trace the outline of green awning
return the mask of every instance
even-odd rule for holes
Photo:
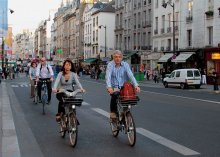
[[[97,61],[99,59],[95,58],[88,58],[83,61],[86,63],[93,63]]]
[[[131,51],[131,52],[124,54],[123,55],[123,59],[126,60],[130,58],[132,58],[130,57],[136,53],[138,52],[135,51]]]

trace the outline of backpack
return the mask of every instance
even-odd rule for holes
[[[46,64],[47,69],[50,74],[50,72],[48,66],[48,64]],[[41,73],[42,65],[41,63],[40,71]]]
[[[122,88],[121,87],[120,96],[121,100],[124,101],[137,100],[136,91],[133,85],[129,82],[125,82]]]

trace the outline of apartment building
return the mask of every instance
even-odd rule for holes
[[[190,0],[186,1],[180,1],[181,9],[181,19],[180,17],[181,23],[180,40],[179,47],[182,52],[192,52],[186,59],[186,63],[192,61],[191,65],[193,65],[198,68],[205,69],[207,73],[208,77],[208,82],[211,83],[211,75],[214,68],[219,74],[220,72],[220,15],[220,0]]]
[[[152,29],[151,25],[152,19],[152,4],[151,0],[116,0],[115,3],[116,15],[115,20],[116,24],[115,29],[115,48],[120,50],[125,53],[125,57],[129,56],[132,54],[136,54],[134,58],[132,56],[130,61],[132,65],[133,64],[140,64],[142,63],[150,67],[150,62],[153,58],[151,52],[152,44],[151,40],[152,36]]]
[[[34,56],[34,41],[32,32],[31,32],[28,30],[23,30],[23,32],[16,35],[13,41],[13,50],[16,56],[16,59],[20,59],[19,58],[23,60],[23,59],[27,59],[28,58]]]

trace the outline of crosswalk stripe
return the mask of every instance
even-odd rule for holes
[[[90,104],[86,102],[83,101],[82,104],[84,106],[89,106]]]
[[[174,142],[159,135],[142,128],[136,128],[137,133],[138,133],[158,143],[173,150],[174,151],[175,151],[181,154],[186,156],[195,155],[199,155],[201,154],[193,150],[179,144]],[[109,113],[99,108],[93,108],[91,109],[98,113],[106,117],[109,117]]]

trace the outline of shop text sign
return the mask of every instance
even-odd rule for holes
[[[220,53],[212,53],[212,57],[211,55],[212,59],[220,59]]]

